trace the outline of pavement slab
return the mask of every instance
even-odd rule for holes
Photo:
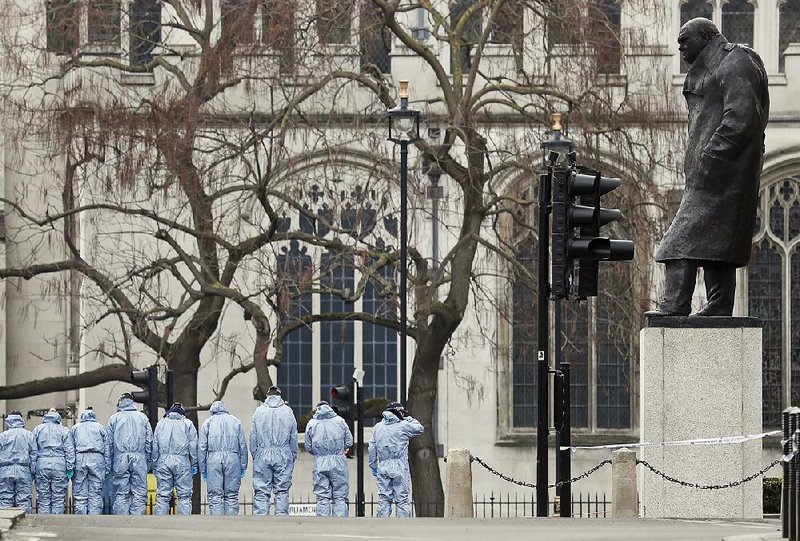
[[[54,539],[69,541],[96,541],[112,539],[121,541],[164,540],[261,540],[274,537],[283,541],[307,540],[332,541],[352,540],[423,541],[507,541],[515,540],[578,541],[586,540],[609,541],[631,540],[654,541],[755,541],[761,539],[779,539],[779,521],[743,522],[704,520],[632,519],[628,520],[536,518],[466,519],[421,518],[411,519],[384,519],[364,518],[336,519],[309,517],[284,518],[244,516],[235,517],[187,516],[119,516],[29,515],[18,521],[14,529],[3,535],[2,540],[43,541]]]

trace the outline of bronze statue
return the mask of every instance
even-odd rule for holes
[[[684,162],[685,189],[678,211],[656,254],[656,261],[666,264],[665,294],[658,310],[647,312],[648,316],[688,316],[698,267],[703,267],[708,303],[695,316],[732,316],[737,268],[747,265],[750,256],[764,149],[764,135],[769,113],[769,96],[766,70],[760,56],[749,47],[728,42],[711,20],[695,17],[681,28],[678,38],[679,51],[690,65],[683,88],[688,108],[688,139]]]

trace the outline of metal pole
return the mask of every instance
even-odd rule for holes
[[[538,224],[539,241],[538,260],[538,296],[537,317],[538,331],[537,342],[538,346],[537,359],[537,413],[538,417],[537,432],[536,481],[536,509],[538,517],[546,517],[548,513],[548,449],[549,365],[547,360],[549,343],[548,297],[549,293],[549,224],[548,220],[550,197],[550,188],[552,169],[548,169],[548,173],[540,176]]]
[[[782,476],[783,480],[782,485],[781,506],[782,538],[789,538],[789,494],[788,479],[790,470],[788,462],[782,462]],[[783,409],[782,416],[783,456],[788,456],[791,451],[790,430],[790,423],[789,421],[792,408]]]
[[[562,480],[562,456],[559,450],[562,444],[563,428],[563,394],[565,390],[565,386],[562,374],[557,370],[554,375],[553,401],[555,440],[555,464],[556,484]],[[560,367],[562,357],[561,310],[562,307],[560,298],[554,298],[553,303],[554,325],[554,366]],[[561,497],[562,487],[556,486],[555,491],[559,505],[554,507],[553,514],[560,514]]]
[[[357,480],[356,503],[356,517],[365,517],[365,501],[364,478],[364,434],[363,411],[363,404],[362,387],[354,380],[354,386],[356,390],[357,404],[357,455]]]
[[[800,539],[800,459],[795,452],[794,458],[792,460],[794,463],[794,508],[792,511],[792,515],[794,515],[794,527],[789,533],[789,539]],[[794,423],[798,428],[794,433],[794,442],[800,441],[800,414],[794,415],[799,419]],[[791,444],[796,448],[796,443]]]
[[[797,442],[800,442],[800,413],[795,415],[796,418],[795,425],[799,428],[794,432],[792,445],[795,452],[794,456],[792,460],[793,464],[793,471],[794,481],[793,485],[794,497],[794,506],[792,512],[794,523],[793,528],[790,529],[789,535],[790,539],[796,540],[800,539],[800,457],[797,453]]]
[[[561,440],[560,446],[558,452],[561,456],[561,474],[559,481],[564,483],[561,487],[561,495],[560,497],[561,507],[560,517],[572,517],[571,508],[571,483],[567,482],[571,477],[571,452],[569,449],[561,450],[561,446],[568,447],[571,445],[571,401],[570,364],[568,360],[564,360],[563,355],[560,364],[560,369],[562,376],[562,395],[563,401]],[[562,331],[561,326],[561,320],[556,327],[556,332],[560,335]],[[558,346],[560,351],[560,339]]]
[[[406,383],[407,363],[407,349],[406,345],[407,325],[407,266],[406,262],[407,254],[407,195],[408,141],[400,141],[400,165],[401,169],[400,186],[401,217],[400,244],[400,315],[401,319],[399,393],[401,403],[405,404],[407,399]]]
[[[563,338],[563,324],[561,299],[556,298],[554,302],[554,317],[555,336],[554,340],[555,362],[559,367],[558,371],[560,391],[554,407],[559,410],[560,423],[557,434],[556,451],[556,481],[563,484],[559,486],[559,495],[560,505],[559,516],[564,517],[571,517],[571,486],[567,482],[571,476],[570,450],[562,451],[561,447],[571,445],[570,404],[570,363],[564,359],[562,342]]]
[[[795,535],[797,519],[796,512],[796,503],[797,496],[795,484],[796,477],[795,472],[798,462],[796,456],[790,461],[789,468],[789,474],[788,479],[784,481],[788,483],[788,492],[789,496],[788,503],[788,508],[789,518],[788,523],[789,527],[788,538],[791,540],[795,539]],[[793,441],[793,436],[798,427],[798,416],[796,408],[793,408],[789,415],[789,430],[792,449],[794,450],[797,442]]]

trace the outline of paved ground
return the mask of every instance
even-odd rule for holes
[[[119,540],[123,541],[190,540],[261,540],[271,538],[283,541],[305,540],[338,541],[342,540],[433,541],[500,541],[509,540],[576,541],[580,540],[705,541],[754,541],[762,539],[779,539],[777,521],[756,522],[583,519],[388,519],[342,519],[190,516],[192,517],[52,516],[32,515],[19,521],[14,529],[3,534],[2,540],[29,541],[46,541],[52,539],[71,541]]]

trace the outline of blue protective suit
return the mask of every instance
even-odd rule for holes
[[[87,409],[81,413],[80,422],[71,429],[71,437],[75,450],[75,468],[73,480],[73,486],[74,514],[101,514],[103,509],[103,484],[107,469],[107,457],[106,430],[96,419],[95,410]]]
[[[240,420],[229,413],[226,405],[221,401],[215,401],[210,408],[211,416],[205,420],[200,429],[198,461],[200,471],[206,479],[209,510],[211,515],[237,515],[239,511],[239,492],[242,474],[248,466],[248,453],[245,434]]]
[[[297,442],[298,438],[297,425],[292,409],[286,405],[280,395],[269,395],[261,406],[256,409],[252,421],[250,439],[250,447],[253,459],[253,484],[254,492],[253,507],[255,515],[269,515],[270,495],[275,492],[275,516],[288,516],[288,492],[291,487],[293,470],[298,451]]]
[[[74,446],[70,437],[70,430],[61,424],[61,416],[56,412],[52,411],[45,414],[42,423],[34,428],[33,435],[36,450],[35,479],[37,498],[37,512],[41,514],[63,514],[65,509],[65,500],[68,481],[67,470],[74,470],[75,460]]]
[[[410,439],[423,433],[425,428],[413,417],[407,415],[402,421],[393,413],[389,411],[383,411],[383,420],[375,426],[369,445],[369,464],[373,472],[377,471],[377,481],[379,493],[379,502],[378,517],[387,517],[391,515],[393,501],[397,504],[397,517],[411,517],[411,511],[409,497],[410,475],[408,460],[408,444]]]
[[[27,513],[31,513],[32,483],[36,459],[36,450],[33,435],[30,431],[26,430],[23,418],[16,414],[10,414],[6,419],[6,430],[0,434],[0,508],[20,507],[25,509]]]
[[[316,498],[316,516],[327,516],[348,517],[349,487],[349,476],[347,460],[344,454],[346,449],[353,445],[353,437],[345,420],[336,414],[328,404],[321,404],[317,409],[313,417],[307,424],[305,435],[305,448],[314,458],[312,472],[313,487]]]
[[[153,433],[148,417],[137,409],[133,401],[127,397],[120,400],[116,413],[110,417],[107,428],[108,465],[111,469],[114,499],[113,509],[114,515],[141,515],[145,513],[147,502],[147,475],[152,447]]]
[[[177,494],[177,515],[190,515],[192,508],[193,470],[197,468],[197,454],[198,433],[192,422],[179,412],[171,411],[157,423],[153,438],[152,461],[157,482],[157,493],[154,514],[165,515],[169,513],[169,503],[174,488]]]

